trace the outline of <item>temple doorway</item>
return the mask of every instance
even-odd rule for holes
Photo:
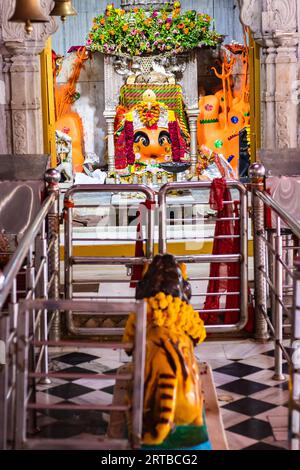
[[[243,28],[239,18],[239,8],[237,0],[192,1],[181,1],[181,8],[183,13],[192,8],[210,17],[210,28],[220,35],[219,43],[212,46],[205,45],[197,50],[195,54],[196,67],[182,73],[185,59],[178,55],[178,62],[175,67],[175,84],[179,83],[182,87],[182,99],[185,109],[173,106],[181,125],[181,133],[185,130],[190,132],[192,145],[188,149],[194,169],[199,160],[200,148],[200,169],[214,159],[214,154],[223,155],[226,161],[222,166],[231,165],[233,172],[226,173],[237,178],[246,176],[248,166],[260,144],[260,74],[259,46],[255,44],[250,34]],[[60,111],[71,113],[71,121],[60,116],[56,131],[62,132],[75,126],[72,147],[73,172],[80,172],[89,176],[97,169],[107,169],[111,172],[115,171],[116,145],[111,134],[116,131],[114,120],[120,100],[129,108],[134,104],[130,97],[130,92],[121,88],[128,83],[127,59],[115,60],[113,66],[110,54],[92,51],[87,57],[78,58],[78,46],[86,46],[93,27],[93,19],[105,12],[106,1],[99,2],[96,12],[92,2],[75,0],[74,5],[78,12],[78,16],[69,18],[52,37],[52,43],[48,48],[48,54],[52,54],[54,81],[57,87],[63,88],[69,81],[68,97],[72,93],[71,106],[60,106]],[[53,112],[51,126],[48,119],[45,126],[46,143],[52,142],[51,148],[53,159],[60,165],[65,156],[69,143],[60,139],[69,140],[60,134],[56,136],[56,147],[53,143]],[[115,7],[140,8],[148,2],[121,2],[115,2]],[[44,87],[44,91],[53,87],[53,75],[48,67],[48,82]],[[66,180],[72,179],[70,161],[63,168]],[[162,69],[159,63],[149,82],[155,82]],[[194,128],[195,114],[197,114],[197,136]],[[179,100],[173,85],[174,101]],[[182,78],[183,74],[190,74],[191,80]],[[71,73],[76,63],[77,70],[74,77]],[[138,69],[139,65],[133,63],[128,66]],[[145,91],[148,87],[144,84],[138,88]],[[122,166],[122,161],[118,160],[117,166]],[[159,93],[160,100],[165,98]],[[61,98],[58,92],[55,98]],[[140,75],[138,81],[144,80]],[[62,156],[56,157],[59,151]]]

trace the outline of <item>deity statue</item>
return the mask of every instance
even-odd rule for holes
[[[187,150],[189,137],[181,128],[174,111],[168,109],[166,105],[158,101],[153,90],[149,89],[143,93],[142,100],[128,112],[122,115],[124,108],[117,113],[116,128],[116,168],[120,168],[133,165],[136,161],[151,165],[172,161],[178,162],[187,156]]]
[[[203,418],[203,397],[198,366],[194,352],[194,346],[202,342],[206,335],[204,324],[199,315],[188,302],[191,296],[191,287],[187,279],[185,265],[179,265],[172,255],[156,255],[151,264],[147,266],[143,278],[139,283],[136,290],[136,299],[146,299],[147,307],[146,362],[145,377],[143,426],[144,430],[143,441],[145,445],[158,446],[163,444],[168,448],[181,448],[183,442],[189,449],[192,445],[196,449],[203,441],[201,434],[205,425]],[[135,315],[131,314],[127,322],[124,335],[123,342],[133,342],[135,330]]]
[[[224,54],[222,66],[222,72],[218,73],[214,66],[212,68],[216,75],[222,82],[222,89],[218,91],[213,95],[200,96],[199,107],[200,111],[197,126],[198,145],[207,147],[213,152],[223,156],[231,166],[234,172],[236,179],[239,175],[239,160],[240,146],[239,135],[241,131],[249,126],[250,122],[249,81],[249,67],[248,48],[239,44],[239,48],[235,48],[233,53],[239,55],[239,62],[241,73],[241,82],[240,89],[235,88],[232,79],[233,67],[238,60],[232,57],[229,62],[226,54]]]

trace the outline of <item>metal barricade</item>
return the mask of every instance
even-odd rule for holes
[[[168,223],[173,223],[176,230],[177,224],[182,224],[183,229],[188,225],[192,230],[182,230],[181,242],[189,243],[194,240],[204,244],[209,239],[212,244],[214,237],[214,222],[211,226],[211,233],[201,233],[205,227],[203,213],[203,207],[209,208],[209,194],[211,187],[211,182],[189,182],[185,183],[170,183],[163,186],[159,192],[158,198],[159,208],[159,253],[169,253],[168,243],[170,239],[168,235]],[[241,317],[237,324],[206,325],[207,331],[217,333],[237,332],[244,328],[248,320],[248,220],[247,191],[244,185],[236,181],[227,181],[227,187],[232,191],[236,191],[238,195],[239,217],[229,220],[238,220],[240,229],[239,234],[219,236],[220,239],[232,238],[239,238],[239,252],[232,254],[195,254],[175,255],[177,261],[192,264],[198,264],[199,268],[205,264],[208,270],[210,263],[240,263],[240,292],[226,293],[215,292],[209,294],[218,296],[239,295],[240,305],[236,310]],[[167,201],[167,195],[173,191],[181,191],[198,192],[201,197],[197,202],[197,195],[190,201],[184,202],[179,205],[174,197],[174,203]],[[202,305],[194,305],[200,313],[225,314],[234,310],[232,309],[221,308],[217,310],[204,310]],[[207,271],[203,276],[189,276],[190,283],[208,281],[212,279]],[[203,292],[192,295],[192,303],[207,296],[207,289],[202,287]],[[178,207],[176,217],[170,218],[170,212],[174,211],[174,205]],[[218,277],[218,281],[227,281],[229,277]],[[223,203],[233,205],[234,201],[227,201]],[[187,214],[182,213],[186,207]],[[207,197],[202,199],[206,191]],[[196,216],[198,210],[201,217]]]
[[[3,364],[0,364],[0,449],[5,449],[14,432],[15,422],[14,407],[17,366],[13,352],[16,347],[16,332],[19,322],[19,305],[20,299],[30,300],[38,297],[58,299],[59,293],[59,261],[58,257],[59,249],[59,210],[58,206],[59,194],[58,182],[61,175],[55,170],[48,170],[45,176],[48,186],[48,195],[34,221],[24,234],[17,249],[6,266],[1,276],[0,287],[0,342],[3,347]],[[59,330],[59,319],[55,313],[50,316],[45,308],[39,308],[31,322],[32,328],[41,339],[46,339],[49,333],[54,331],[54,338]],[[35,369],[46,373],[48,369],[48,353],[47,346],[45,345],[37,351],[37,355],[30,357]]]
[[[286,377],[283,373],[283,357],[287,361],[291,375],[290,382],[289,427],[289,438],[292,450],[300,450],[300,377],[299,370],[300,366],[299,355],[300,325],[299,307],[300,277],[299,273],[300,229],[300,223],[277,203],[264,189],[265,170],[262,164],[256,163],[250,167],[250,175],[252,179],[252,188],[254,239],[255,300],[256,322],[256,339],[265,340],[270,336],[274,339],[275,355],[275,364],[273,380],[283,381]],[[284,342],[285,339],[291,342],[291,349],[287,348]]]
[[[106,285],[110,282],[114,284],[115,288],[121,285],[129,286],[130,280],[122,278],[118,279],[112,278],[112,268],[122,266],[130,271],[132,267],[142,265],[147,261],[151,260],[154,250],[154,220],[155,192],[145,185],[126,184],[122,185],[107,184],[103,185],[77,185],[67,191],[64,198],[65,240],[65,298],[70,300],[78,296],[74,291],[73,287],[81,283],[74,274],[74,267],[107,266],[106,274],[101,278],[101,284]],[[144,248],[144,255],[138,256],[117,256],[106,255],[94,256],[88,255],[76,256],[74,252],[74,244],[82,242],[93,245],[104,243],[123,245],[128,242],[134,251],[137,237]],[[101,218],[91,237],[86,229],[82,227],[82,236],[76,235],[74,231],[74,220],[76,220],[76,211],[87,210],[97,211]],[[77,312],[69,312],[67,316],[67,329],[73,334],[79,335],[96,334],[100,332],[98,327],[86,327],[76,326],[74,320]],[[112,301],[116,300],[133,301],[135,292],[132,288],[132,295],[105,295],[100,299]],[[80,294],[80,299],[87,298],[94,301],[97,295],[87,296]],[[130,214],[133,221],[129,232],[128,228],[128,218]],[[110,333],[110,328],[101,328],[101,334]],[[118,330],[114,329],[115,333],[121,334],[124,330],[120,327]],[[101,201],[101,195],[108,195],[109,199]],[[80,200],[85,194],[87,199],[83,204]],[[109,227],[113,227],[112,236],[109,232]],[[143,200],[137,196],[143,195]],[[140,224],[139,231],[136,225]],[[137,281],[131,281],[134,285]]]
[[[140,448],[142,436],[143,407],[146,328],[146,303],[142,301],[131,303],[120,303],[95,302],[91,303],[86,301],[58,301],[38,299],[21,303],[18,318],[18,324],[12,335],[17,347],[11,354],[15,356],[16,370],[15,385],[16,391],[14,407],[15,412],[14,419],[15,424],[12,442],[10,444],[13,449],[88,449],[103,450]],[[136,313],[135,344],[111,341],[102,343],[98,341],[50,340],[46,338],[39,339],[34,328],[38,311],[59,312],[63,316],[67,311],[78,310],[81,314],[110,315],[126,315],[130,312]],[[79,439],[46,439],[39,437],[38,430],[33,427],[38,426],[37,411],[45,410],[98,410],[106,413],[117,412],[128,412],[131,416],[130,421],[132,428],[127,437],[115,440],[104,436],[88,435]],[[43,347],[50,348],[69,347],[91,348],[122,349],[133,352],[133,362],[132,373],[108,374],[103,373],[87,374],[59,371],[46,371],[38,372],[32,363],[31,359],[34,355],[35,349]],[[91,404],[60,403],[56,404],[46,403],[38,398],[35,393],[35,384],[37,380],[54,378],[67,379],[81,379],[129,381],[133,382],[131,403],[114,403],[110,405],[101,403]]]
[[[275,369],[274,380],[285,380],[282,370],[282,360],[283,354],[290,365],[291,358],[283,343],[284,333],[291,329],[291,313],[292,305],[284,301],[286,293],[291,297],[291,284],[295,278],[294,261],[300,248],[298,240],[300,239],[300,225],[295,218],[288,214],[264,189],[264,167],[256,162],[250,169],[252,180],[253,219],[254,231],[253,237],[254,241],[255,299],[256,323],[256,338],[261,340],[268,339],[270,333],[275,338]],[[295,243],[282,243],[287,232],[293,235]],[[270,213],[268,218],[274,221],[270,224],[266,219],[266,209]],[[292,264],[287,265],[287,261]],[[285,280],[289,278],[289,283]],[[292,256],[288,255],[291,251]]]

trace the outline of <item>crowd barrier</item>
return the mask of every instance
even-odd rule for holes
[[[34,429],[37,406],[34,400],[37,381],[48,382],[51,378],[48,365],[48,351],[50,347],[63,346],[62,335],[92,335],[101,333],[106,336],[122,334],[124,328],[81,328],[74,325],[74,314],[101,316],[101,312],[113,316],[127,313],[138,306],[134,301],[134,289],[129,297],[119,295],[117,299],[91,297],[76,299],[74,289],[77,281],[74,275],[74,267],[91,266],[106,267],[105,277],[100,282],[110,282],[116,287],[122,282],[135,286],[137,281],[134,275],[135,269],[152,260],[156,250],[161,253],[172,252],[174,240],[182,247],[193,241],[200,242],[213,241],[216,216],[208,211],[211,182],[179,183],[166,184],[157,193],[144,185],[111,185],[75,186],[66,192],[62,215],[59,210],[59,198],[58,175],[52,170],[47,173],[48,195],[36,219],[26,232],[1,276],[0,283],[0,405],[0,448],[20,448],[37,444],[27,439],[26,412],[29,417],[29,428]],[[250,169],[249,193],[245,186],[235,181],[226,182],[233,196],[227,203],[239,207],[232,219],[238,219],[239,232],[229,236],[238,240],[239,251],[229,254],[214,254],[201,249],[174,253],[178,261],[197,268],[190,277],[191,283],[211,282],[211,276],[202,272],[203,265],[207,268],[214,263],[238,263],[240,267],[240,289],[238,293],[240,301],[237,311],[239,318],[238,323],[207,325],[207,331],[214,333],[234,333],[242,329],[248,321],[249,286],[248,281],[248,215],[250,210],[253,222],[255,324],[255,338],[259,341],[274,340],[275,352],[274,380],[284,380],[283,357],[289,363],[291,378],[289,433],[292,449],[300,449],[300,376],[299,371],[300,315],[300,271],[298,257],[300,246],[300,223],[282,209],[265,190],[265,172],[262,164],[254,164]],[[91,230],[86,240],[84,235],[78,238],[75,230],[76,210],[88,209],[89,204],[80,202],[81,194],[89,194],[97,198],[90,204],[91,208],[101,208],[101,218],[96,238]],[[100,240],[108,244],[131,244],[131,256],[104,256],[78,255],[75,251],[76,243],[84,241],[96,245]],[[64,267],[65,285],[64,300],[60,300],[59,223],[64,219]],[[191,301],[203,314],[208,311],[201,308],[208,292],[197,289]],[[130,446],[139,446],[142,404],[138,404],[136,432]],[[125,267],[130,274],[129,279],[114,279],[110,266]],[[109,232],[107,227],[111,227],[111,206],[115,207],[113,215],[115,227],[129,227],[129,229]],[[80,341],[80,347],[97,345],[87,339]],[[175,192],[182,191],[182,199],[169,197]],[[111,195],[103,203],[98,195],[105,193]],[[252,193],[252,205],[248,208],[248,196]],[[291,348],[286,348],[286,341],[291,339]],[[222,306],[217,313],[228,313]],[[79,343],[68,339],[68,345]],[[209,294],[220,296],[220,291]],[[138,370],[142,370],[143,365],[139,363]],[[43,443],[51,447],[53,442]],[[68,330],[62,331],[65,323]],[[186,194],[194,194],[192,199]]]

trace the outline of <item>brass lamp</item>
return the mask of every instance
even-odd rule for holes
[[[72,0],[55,0],[55,5],[53,9],[50,14],[50,16],[60,16],[62,21],[64,22],[65,21],[67,16],[75,16],[77,15],[77,11],[75,9],[72,4]]]
[[[9,20],[11,22],[21,23],[24,22],[25,24],[25,30],[27,34],[31,34],[33,30],[32,23],[45,23],[50,21],[42,12],[40,4],[40,0],[16,0],[16,4],[15,11],[13,15]]]

